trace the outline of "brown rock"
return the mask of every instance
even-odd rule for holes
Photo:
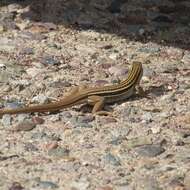
[[[109,186],[103,186],[105,187],[100,187],[96,189],[98,190],[113,190],[113,188]]]
[[[33,129],[34,127],[35,129],[36,124],[30,121],[25,121],[21,122],[13,128],[13,131],[29,131]]]
[[[32,120],[35,124],[43,124],[44,123],[44,119],[39,117],[33,117]]]

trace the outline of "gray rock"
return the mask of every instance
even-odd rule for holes
[[[54,58],[50,56],[45,56],[47,57],[43,57],[41,61],[43,64],[52,65],[56,65],[60,64],[59,60],[57,60]]]
[[[159,47],[141,47],[141,49],[140,47],[138,51],[141,52],[145,53],[149,53],[154,54],[152,53],[157,53],[161,50],[160,49]]]
[[[93,128],[93,125],[86,123],[80,123],[78,127],[87,128]]]
[[[60,147],[59,147],[55,149],[51,149],[48,151],[48,155],[51,156],[53,156],[62,158],[67,157],[69,156],[70,150],[66,148]]]
[[[85,128],[92,128],[93,127],[89,122],[94,118],[89,117],[89,119],[87,115],[87,117],[74,117],[73,115],[73,117],[69,119],[69,121],[72,127],[74,128],[78,127]]]
[[[134,150],[141,156],[149,157],[153,157],[157,156],[161,154],[166,150],[159,145],[145,145],[140,147],[139,147]]]
[[[108,153],[104,156],[104,160],[106,164],[110,164],[115,166],[119,166],[120,165],[120,161],[119,158],[114,155],[110,153]]]
[[[86,124],[93,121],[94,120],[94,116],[90,115],[85,115],[83,116],[79,116],[78,118],[78,122],[81,123],[85,123]]]
[[[5,103],[5,107],[8,108],[13,109],[20,108],[22,104],[17,101],[13,101],[15,102],[7,102]]]
[[[39,181],[37,185],[37,187],[41,188],[42,189],[53,189],[58,188],[58,185],[50,181]]]

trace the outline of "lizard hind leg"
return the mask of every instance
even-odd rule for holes
[[[78,86],[72,87],[70,91],[69,91],[67,96],[72,96],[77,94],[75,93],[81,92],[81,91],[86,89],[88,87],[85,85],[82,85]]]
[[[79,91],[79,87],[77,86],[73,87],[72,87],[70,91],[69,91],[67,96],[71,96],[75,94]]]
[[[81,84],[79,87],[80,92],[81,91],[84,90],[88,88],[88,85],[84,84]]]

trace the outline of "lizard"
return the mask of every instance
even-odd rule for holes
[[[0,109],[0,116],[4,115],[5,114],[14,114],[27,113],[42,112],[40,113],[47,112],[58,111],[65,108],[71,107],[75,105],[86,104],[92,105],[93,106],[92,110],[92,114],[106,115],[107,111],[102,111],[103,105],[118,102],[126,99],[130,97],[136,93],[137,91],[140,95],[144,95],[144,92],[140,85],[140,81],[142,77],[143,73],[143,70],[142,63],[138,62],[133,62],[132,67],[128,73],[128,75],[126,79],[117,84],[109,85],[107,86],[95,87],[79,86],[73,87],[69,95],[64,97],[64,98],[54,102],[40,105],[37,105],[20,108],[13,109],[9,108],[5,109]]]

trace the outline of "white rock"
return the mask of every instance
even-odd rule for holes
[[[48,97],[42,94],[40,94],[32,98],[32,102],[37,102],[41,104],[47,103],[48,101]]]

